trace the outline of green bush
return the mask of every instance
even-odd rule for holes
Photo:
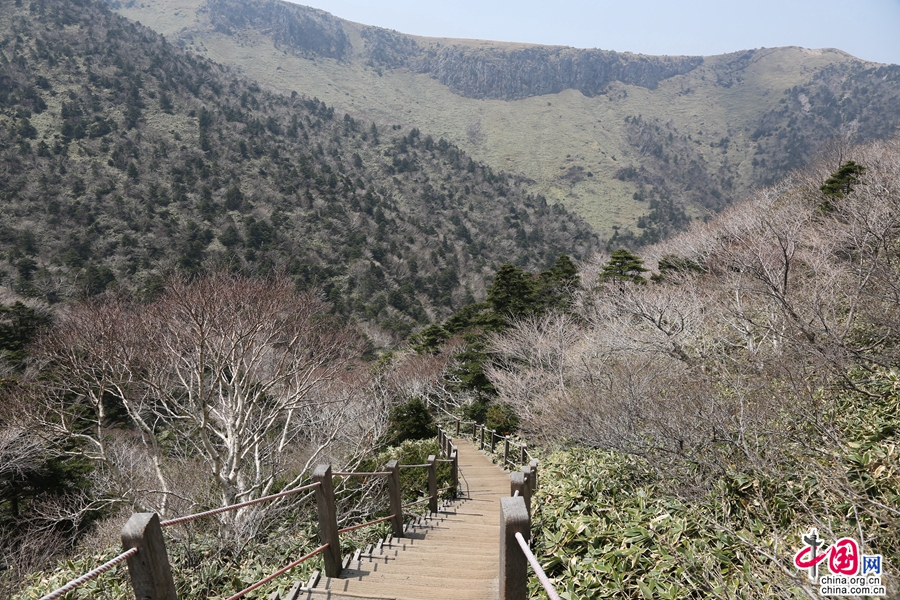
[[[499,403],[488,406],[486,413],[486,426],[491,429],[495,430],[499,435],[507,436],[518,431],[519,419],[511,406],[505,403]]]
[[[389,416],[390,422],[389,428],[383,439],[383,444],[389,446],[398,445],[407,440],[418,440],[430,438],[437,435],[437,429],[432,416],[423,402],[420,398],[413,398],[405,403],[397,406],[392,409]]]
[[[724,473],[704,492],[683,493],[652,460],[610,451],[580,448],[554,454],[541,463],[532,519],[536,555],[564,598],[805,598],[806,574],[792,567],[793,553],[800,549],[800,536],[814,526],[828,538],[864,536],[866,552],[883,554],[885,581],[890,598],[897,594],[896,566],[900,561],[900,525],[894,508],[900,504],[900,469],[896,460],[898,412],[900,408],[900,374],[889,370],[871,378],[862,392],[830,398],[840,443],[811,453],[807,440],[825,443],[811,423],[797,428],[792,438],[770,439],[765,446],[778,460]],[[533,599],[545,597],[536,578],[529,583]]]

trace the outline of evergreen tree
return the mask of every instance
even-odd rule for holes
[[[416,397],[392,409],[389,416],[390,424],[388,431],[384,439],[385,445],[398,445],[407,440],[413,440],[426,439],[437,435],[437,430],[432,416],[422,399]]]
[[[643,265],[643,260],[637,255],[624,248],[620,248],[612,253],[609,261],[602,267],[602,271],[598,279],[600,283],[608,281],[629,281],[640,284],[644,284],[648,281],[641,274],[648,271]]]
[[[49,315],[38,311],[19,302],[15,302],[12,306],[0,305],[0,357],[4,358],[15,366],[20,366],[26,355],[26,347],[40,331],[51,324],[51,319]]]
[[[513,264],[506,263],[500,267],[488,292],[487,300],[496,314],[502,317],[513,318],[521,317],[533,311],[533,305],[536,288],[534,279],[530,273],[516,268]]]
[[[853,186],[859,183],[859,179],[866,171],[865,167],[851,160],[841,165],[839,169],[828,178],[820,188],[827,198],[820,203],[820,207],[825,213],[834,209],[830,199],[838,199],[846,197],[852,190]]]
[[[543,312],[550,309],[557,308],[565,309],[570,297],[570,291],[578,285],[578,272],[577,268],[569,256],[562,254],[550,269],[541,273],[536,286],[535,299],[535,312]]]

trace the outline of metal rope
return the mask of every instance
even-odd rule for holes
[[[191,521],[229,511],[271,500],[317,487],[321,483],[317,482],[312,484],[264,497],[229,506],[219,508],[195,514],[164,521],[160,523],[160,527],[166,527]]]
[[[540,565],[536,558],[531,551],[527,543],[521,533],[516,532],[515,536],[526,557],[533,568],[537,576],[548,595],[551,600],[561,600],[554,587]]]
[[[393,513],[392,515],[379,519],[361,524],[347,527],[338,530],[339,534],[355,530],[372,525],[387,521],[396,517]]]
[[[236,600],[242,597],[248,593],[258,588],[305,561],[306,560],[318,554],[330,546],[328,544],[324,544],[317,549],[284,567],[278,571],[230,597],[226,600]]]
[[[80,577],[68,583],[62,587],[49,594],[44,596],[39,600],[54,600],[63,596],[74,589],[104,573],[128,558],[138,553],[138,548],[132,548],[127,551]]]

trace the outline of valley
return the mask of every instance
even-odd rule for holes
[[[295,90],[377,123],[410,125],[452,142],[495,169],[524,177],[530,190],[579,213],[608,240],[617,230],[633,233],[618,240],[631,245],[657,241],[682,226],[685,217],[704,218],[814,158],[826,143],[856,143],[890,136],[900,122],[900,67],[866,63],[836,49],[812,50],[794,47],[751,50],[713,57],[663,57],[471,40],[423,38],[345,21],[319,10],[281,2],[255,0],[251,2],[184,0],[142,3],[117,1],[112,4],[122,14],[150,26],[177,43],[284,92]],[[693,166],[699,175],[687,181],[669,181],[675,159],[680,167]],[[631,131],[630,119],[637,117],[662,128],[642,137]],[[622,169],[646,170],[644,178],[622,178]],[[653,198],[673,206],[672,210],[654,212]],[[865,88],[866,101],[857,95]]]

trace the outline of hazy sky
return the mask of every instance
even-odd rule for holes
[[[810,48],[834,47],[870,61],[900,64],[900,0],[698,0],[596,0],[592,2],[575,0],[449,0],[438,2],[423,0],[303,0],[298,3],[322,9],[344,19],[424,36],[469,38],[565,45],[652,54],[711,55],[753,48],[794,45]]]

